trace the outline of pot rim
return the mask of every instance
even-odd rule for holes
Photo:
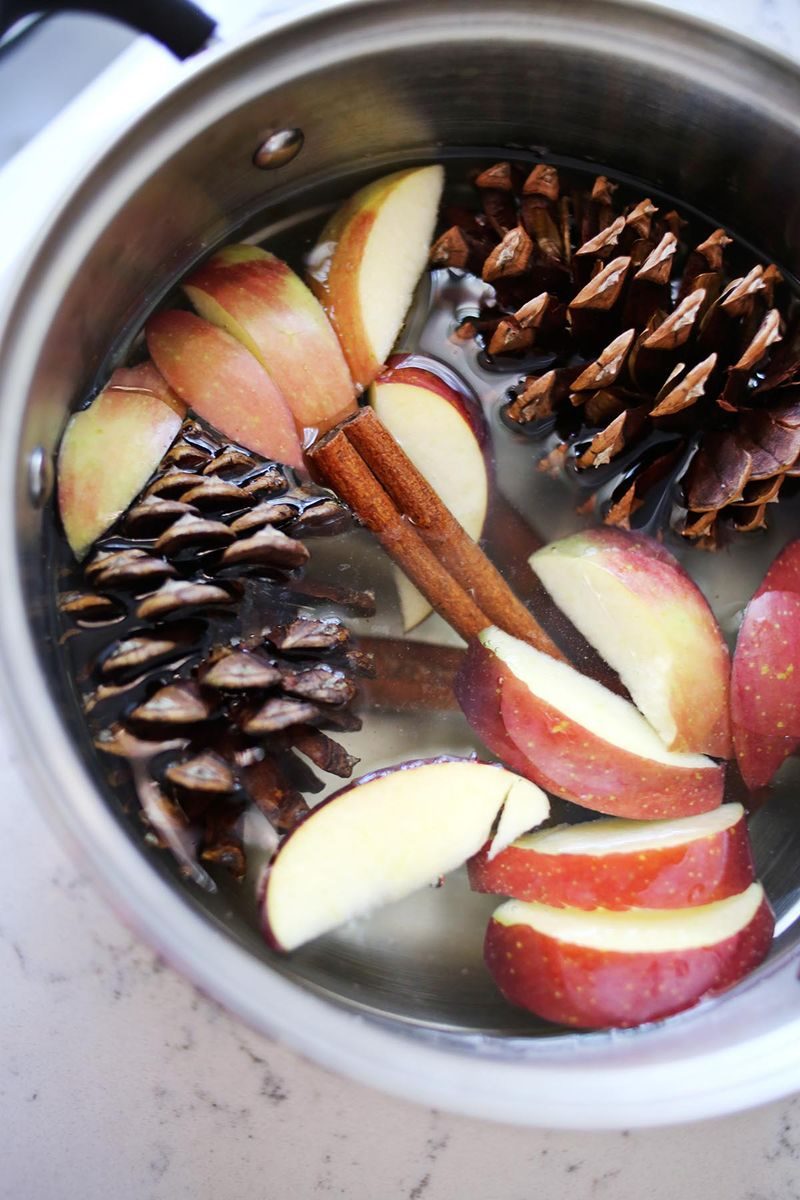
[[[473,1037],[468,1055],[437,1034],[416,1035],[341,1008],[271,970],[214,925],[148,864],[103,800],[73,746],[46,683],[27,618],[17,549],[16,494],[24,469],[18,460],[27,371],[34,359],[18,333],[42,310],[39,275],[64,278],[76,263],[57,254],[60,222],[89,196],[122,139],[149,129],[157,143],[162,113],[201,78],[211,75],[247,45],[273,35],[311,37],[347,16],[363,23],[403,10],[402,0],[318,0],[297,14],[279,13],[204,55],[99,155],[53,213],[8,307],[0,339],[4,400],[0,422],[0,558],[9,568],[0,573],[2,698],[28,782],[75,855],[91,872],[123,920],[197,986],[251,1026],[338,1073],[417,1102],[476,1117],[553,1128],[592,1129],[658,1125],[732,1112],[781,1096],[800,1086],[800,1016],[790,1018],[797,1008],[794,954],[784,952],[723,1001],[712,1001],[665,1024],[641,1030],[589,1035],[577,1056],[572,1038],[539,1040],[530,1057],[515,1053],[520,1040],[490,1045],[487,1038]],[[715,39],[720,65],[731,46],[788,73],[800,88],[800,67],[785,57],[705,21],[626,0],[600,0],[604,9],[642,13],[659,27],[685,37],[687,26]],[[698,1027],[710,1040],[687,1053],[683,1033],[696,1043]],[[124,177],[104,186],[112,199],[124,194]]]

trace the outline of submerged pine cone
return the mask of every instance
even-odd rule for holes
[[[688,224],[674,211],[662,212],[649,198],[622,206],[615,201],[616,185],[600,175],[590,189],[563,189],[557,169],[541,163],[526,175],[509,163],[497,163],[474,178],[483,211],[450,210],[451,225],[431,248],[430,265],[472,271],[493,287],[495,303],[458,332],[462,340],[478,334],[492,363],[519,364],[524,371],[503,413],[509,423],[543,439],[543,468],[564,468],[592,497],[582,510],[597,509],[606,522],[626,526],[662,513],[675,530],[705,546],[715,546],[723,523],[743,532],[764,526],[767,504],[775,502],[787,480],[800,474],[800,328],[791,297],[776,266],[746,263],[736,278],[729,264],[731,239],[719,228],[693,248],[684,240]],[[559,441],[544,444],[555,428]]]
[[[306,580],[300,575],[310,556],[303,537],[340,533],[350,527],[349,510],[320,488],[294,485],[288,471],[239,447],[226,445],[194,421],[188,421],[154,476],[60,598],[60,610],[81,634],[79,682],[95,745],[107,755],[126,761],[142,814],[155,841],[172,850],[184,872],[204,887],[215,886],[201,862],[224,865],[239,879],[247,869],[240,828],[247,807],[258,806],[279,834],[289,831],[309,809],[303,796],[324,786],[303,757],[321,771],[348,778],[357,761],[323,730],[357,730],[361,722],[348,708],[356,693],[355,677],[372,673],[370,657],[352,644],[349,631],[338,617],[301,614],[298,607],[320,601],[368,616],[374,609],[372,596]],[[75,637],[66,642],[75,655]]]

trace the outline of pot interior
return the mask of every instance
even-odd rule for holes
[[[435,6],[391,3],[352,7],[289,26],[222,54],[153,111],[90,172],[38,249],[6,334],[4,384],[14,466],[4,477],[14,483],[20,596],[68,753],[80,759],[84,790],[80,806],[106,805],[145,859],[192,907],[266,965],[341,1005],[395,1024],[416,1025],[450,1035],[574,1037],[505,1004],[482,967],[481,938],[495,899],[472,894],[460,872],[440,890],[429,889],[318,941],[285,959],[268,950],[257,927],[254,875],[240,888],[220,874],[213,895],[186,882],[165,854],[144,845],[139,815],[111,792],[86,730],[62,646],[54,601],[60,582],[52,563],[63,562],[51,493],[43,507],[31,499],[29,457],[40,447],[51,464],[67,414],[128,354],[144,319],[191,264],[220,242],[247,236],[295,259],[337,200],[380,171],[405,163],[445,160],[453,180],[472,162],[508,157],[570,164],[641,183],[641,195],[668,196],[684,211],[697,210],[776,261],[792,278],[800,266],[800,191],[788,164],[798,162],[800,91],[796,72],[768,56],[660,14],[599,0],[571,5],[506,3],[499,7],[443,0]],[[768,804],[753,814],[751,827],[758,869],[779,919],[774,957],[798,943],[800,832],[796,798],[800,769],[794,760],[786,766]],[[798,533],[799,501],[782,502],[767,531],[712,554],[686,550],[683,563],[703,587],[728,634],[778,548]],[[408,758],[480,749],[462,717],[453,711],[436,717],[369,717],[365,731],[342,739],[361,760],[357,773]],[[557,484],[532,470],[529,445],[498,435],[497,475],[508,498],[537,516],[537,531],[546,541],[578,526],[573,503]],[[381,632],[398,629],[390,577],[383,558],[358,535],[343,553],[336,538],[315,552],[332,572],[346,565],[349,583],[378,590]],[[297,159],[274,173],[257,170],[251,157],[267,132],[278,128],[301,129],[306,141]],[[12,676],[11,680],[35,730],[37,717],[26,684]],[[486,391],[498,384],[478,371],[473,382]],[[75,811],[76,798],[65,791],[56,804]],[[91,820],[80,819],[93,857]]]

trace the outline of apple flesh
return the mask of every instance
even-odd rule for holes
[[[484,448],[486,433],[482,415],[476,401],[468,395],[460,380],[443,366],[434,371],[420,365],[416,355],[393,359],[370,388],[369,401],[381,421],[469,535],[476,541],[480,538],[486,519],[489,496],[489,473]],[[394,568],[405,632],[415,627],[432,612],[430,604],[399,569]]]
[[[774,929],[774,919],[760,884],[754,882],[745,891],[711,904],[691,908],[663,910],[636,909],[619,912],[600,910],[591,912],[509,900],[494,913],[487,930],[484,951],[487,968],[506,999],[550,1021],[569,1026],[588,1028],[628,1027],[670,1016],[733,985],[756,967],[768,953]]]
[[[660,908],[683,908],[712,903],[745,890],[755,877],[744,809],[738,804],[726,804],[710,812],[670,821],[637,822],[612,818],[559,827],[523,836],[495,855],[487,844],[467,865],[472,889],[560,907],[619,910],[636,907]]]
[[[300,427],[310,431],[309,437],[327,430],[355,408],[355,392],[343,355],[332,326],[316,298],[287,264],[257,246],[233,245],[223,248],[189,277],[182,288],[201,317],[221,328],[244,345],[268,372]]]
[[[500,820],[497,831],[503,845],[548,818],[549,800],[536,786],[502,768],[470,760],[442,759],[410,763],[361,778],[318,806],[286,839],[271,865],[264,890],[262,911],[266,938],[275,949],[289,951],[355,917],[407,895],[458,867],[479,849]]]
[[[712,611],[700,590],[669,552],[649,537],[607,527],[584,531],[543,548],[531,556],[529,563],[555,602],[598,653],[618,673],[633,700],[670,749],[705,754],[724,759],[731,754],[729,711],[730,662],[727,647]]]
[[[184,407],[152,365],[145,363],[114,373],[106,386],[87,408],[74,414],[67,424],[59,449],[57,471],[59,512],[67,540],[76,558],[82,559],[97,539],[111,527],[139,493],[155,470],[180,429],[185,413]]]
[[[302,450],[292,415],[281,393],[269,375],[247,349],[222,329],[189,312],[174,310],[157,313],[146,325],[147,345],[155,364],[170,386],[194,412],[228,438],[268,459],[296,468],[303,466]]]
[[[418,281],[426,266],[444,180],[443,168],[437,165],[403,170],[373,181],[350,198],[329,220],[308,260],[309,283],[325,308],[337,332],[352,375],[359,388],[364,389],[375,379],[390,353],[400,331]]]
[[[575,670],[492,626],[481,632],[470,645],[454,684],[456,696],[471,725],[492,751],[502,758],[509,741],[516,750],[511,761],[517,770],[552,793],[596,811],[637,820],[679,818],[715,808],[723,801],[724,769],[705,756],[667,750],[660,738],[631,703]]]

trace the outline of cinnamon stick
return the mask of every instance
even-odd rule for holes
[[[423,539],[445,569],[471,596],[490,622],[554,657],[563,657],[554,643],[515,594],[475,541],[470,537],[378,419],[373,410],[366,407],[345,425],[346,436],[370,466],[406,517],[417,527]]]
[[[454,678],[464,659],[466,652],[460,648],[406,639],[371,637],[359,637],[359,647],[369,653],[375,662],[376,676],[359,684],[359,700],[365,707],[388,711],[444,711],[459,710],[453,691]]]
[[[377,535],[384,546],[433,606],[463,636],[468,638],[492,623],[557,659],[564,656],[474,541],[467,534],[370,408],[364,408],[316,445],[310,453],[326,474],[331,485]],[[476,617],[482,623],[473,628]],[[420,543],[427,553],[420,554]]]
[[[443,569],[416,529],[398,510],[364,460],[345,435],[345,426],[340,426],[318,442],[309,453],[331,486],[375,535],[387,551],[429,601],[465,640],[469,640],[491,623],[461,586]]]

